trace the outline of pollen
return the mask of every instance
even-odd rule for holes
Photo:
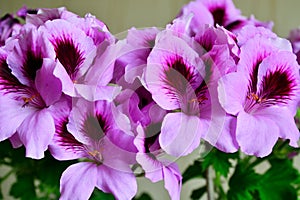
[[[98,161],[102,162],[103,160],[103,158],[100,152],[96,150],[92,150],[94,151],[89,151],[88,154],[92,156],[92,157]]]
[[[247,96],[248,99],[252,99],[258,103],[261,103],[265,101],[267,99],[263,98],[260,98],[257,94],[253,93],[249,94]]]
[[[208,100],[208,98],[203,95],[203,96],[198,97],[200,98],[194,98],[190,100],[189,99],[189,103],[193,103],[196,102],[201,104],[203,101]]]
[[[36,96],[37,95],[32,95],[32,96],[28,98],[29,97],[22,97],[22,99],[24,102],[23,106],[21,107],[24,107],[34,100],[34,99]]]

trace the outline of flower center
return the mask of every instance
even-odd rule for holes
[[[92,150],[94,151],[89,151],[88,154],[93,157],[94,160],[100,163],[104,162],[103,161],[103,157],[99,151],[97,150]]]
[[[274,105],[282,105],[287,104],[294,94],[296,88],[296,83],[294,79],[290,73],[282,68],[280,68],[275,71],[268,71],[266,75],[262,77],[262,80],[260,84],[258,89],[256,89],[257,84],[256,82],[254,86],[252,81],[252,83],[249,84],[253,86],[248,88],[255,88],[255,91],[249,89],[245,104],[245,111],[249,112],[257,109],[255,108],[268,107]]]

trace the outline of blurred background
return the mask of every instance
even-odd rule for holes
[[[42,0],[0,0],[0,15],[7,13],[14,13],[25,4],[29,8],[55,8],[64,6],[70,11],[83,16],[87,13],[91,13],[101,20],[106,23],[110,30],[114,34],[118,34],[132,27],[140,28],[156,26],[157,27],[163,27],[174,19],[183,5],[189,2],[189,0],[113,0]],[[274,32],[283,37],[287,37],[290,30],[300,26],[300,0],[233,0],[237,8],[239,8],[244,16],[250,16],[252,13],[258,20],[265,21],[274,21]],[[143,178],[138,178],[139,190],[139,195],[144,191],[148,191],[155,200],[169,199],[168,195],[163,186],[163,183],[153,184]],[[182,199],[189,199],[191,190],[205,183],[198,180],[190,182],[183,187],[182,194]],[[182,171],[193,162],[193,158],[197,156],[198,152],[196,150],[195,153],[178,161]],[[1,184],[1,190],[7,195],[11,184],[14,180],[13,175],[8,183]],[[0,168],[0,177],[4,174],[6,169]],[[13,198],[4,196],[8,200]]]
[[[106,23],[110,29],[112,33],[116,34],[124,31],[131,27],[135,26],[137,28],[149,27],[152,26],[163,27],[175,17],[183,5],[190,1],[188,0],[122,0],[42,0],[44,1],[36,0],[0,0],[0,14],[2,15],[7,12],[16,12],[21,6],[26,5],[30,8],[46,7],[51,8],[64,6],[69,10],[83,16],[87,13],[90,13]],[[275,25],[274,30],[279,36],[286,37],[288,34],[290,29],[300,25],[300,1],[298,0],[233,0],[237,8],[241,10],[243,15],[248,16],[254,14],[257,19],[264,21],[273,21]]]

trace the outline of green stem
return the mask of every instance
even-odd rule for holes
[[[210,200],[214,200],[215,199],[214,196],[214,190],[213,175],[213,171],[212,166],[209,166],[206,171],[206,175],[207,187],[207,194],[208,198],[206,199]]]
[[[221,175],[220,173],[216,171],[215,184],[216,188],[219,192],[219,196],[218,199],[226,199],[226,195],[222,185],[221,179]]]

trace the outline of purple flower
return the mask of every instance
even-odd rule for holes
[[[159,140],[162,149],[169,154],[176,156],[186,155],[195,149],[200,144],[200,138],[204,138],[214,145],[218,146],[224,150],[232,152],[237,150],[236,145],[230,133],[227,128],[223,127],[227,118],[225,112],[218,103],[216,81],[224,74],[231,70],[229,66],[235,66],[233,59],[230,59],[229,51],[227,45],[216,47],[207,54],[199,54],[193,49],[183,40],[175,36],[170,31],[160,32],[156,39],[156,43],[148,58],[148,65],[145,74],[145,78],[146,88],[150,91],[155,102],[164,109],[171,111],[165,117],[162,123],[162,128]],[[218,145],[218,141],[222,141],[222,136],[226,137],[229,136],[227,141],[233,140],[227,144]]]
[[[193,14],[193,17],[191,21],[190,27],[193,32],[196,33],[198,32],[197,29],[201,24],[205,24],[224,26],[224,27],[237,20],[241,18],[240,11],[236,9],[232,1],[230,0],[220,0],[222,1],[214,0],[197,0],[191,2],[183,7],[180,14],[179,13],[179,17],[190,16],[188,15]]]
[[[271,22],[261,22],[257,20],[252,16],[249,18],[242,16],[240,10],[237,9],[232,1],[233,0],[195,0],[184,6],[181,11],[178,17],[182,19],[191,17],[189,25],[189,31],[192,36],[198,32],[199,26],[206,24],[212,25],[216,27],[221,26],[230,31],[234,33],[238,33],[241,28],[247,25],[251,25],[259,27],[260,26],[270,29],[272,29],[273,23]]]
[[[25,20],[28,13],[29,14],[37,14],[38,10],[34,9],[28,9],[26,5],[25,5],[17,11],[16,15],[21,18]]]
[[[72,18],[79,18],[79,16],[71,12],[67,11],[67,9],[63,7],[59,7],[61,8],[44,8],[38,9],[36,13],[28,13],[26,16],[26,23],[34,25],[38,27],[44,24],[45,22],[50,21],[57,19],[62,19],[66,20]]]
[[[236,135],[237,142],[244,153],[261,157],[266,156],[271,153],[272,149],[278,138],[289,139],[292,147],[298,147],[297,142],[299,138],[299,132],[294,122],[293,116],[295,113],[299,91],[299,67],[293,54],[289,51],[281,50],[274,39],[257,36],[252,39],[249,39],[241,48],[240,60],[238,64],[237,72],[226,75],[219,81],[218,93],[220,102],[223,107],[229,114],[237,116]]]
[[[120,56],[117,60],[115,64],[114,76],[112,82],[116,83],[122,86],[126,86],[127,83],[133,83],[136,78],[138,78],[141,80],[146,67],[147,59],[154,45],[156,36],[159,31],[156,27],[148,28],[139,30],[134,28],[129,29],[127,36],[124,40],[118,42],[123,42],[123,47]]]
[[[69,116],[70,107],[65,106],[63,110],[58,111],[55,119],[57,122],[56,133],[52,143],[49,148],[53,156],[59,160],[65,160],[81,158],[82,162],[73,165],[66,169],[61,178],[61,199],[68,199],[75,196],[79,199],[88,199],[95,187],[105,192],[111,193],[118,199],[130,199],[136,194],[137,188],[135,177],[130,168],[130,164],[135,164],[135,159],[136,149],[133,143],[134,136],[130,129],[130,124],[128,118],[117,110],[114,105],[106,101],[88,102],[80,98],[75,104]]]
[[[1,112],[0,118],[1,123],[0,140],[4,140],[16,134],[18,134],[13,137],[19,139],[26,148],[26,156],[37,159],[42,158],[55,132],[55,127],[53,118],[49,109],[54,106],[61,96],[61,82],[53,74],[56,63],[50,58],[54,58],[54,52],[51,52],[49,45],[50,45],[41,33],[33,27],[29,28],[25,28],[21,30],[20,36],[16,39],[11,40],[9,45],[13,46],[12,50],[7,52],[1,49],[0,56],[1,69],[0,74],[0,98],[1,104],[0,108]]]
[[[7,14],[0,18],[0,46],[6,45],[5,44],[6,40],[13,35],[17,34],[17,33],[22,25],[21,24],[19,20],[15,18],[12,14]]]
[[[65,94],[72,96],[76,96],[74,85],[87,71],[91,65],[95,56],[96,50],[93,40],[86,35],[85,32],[78,28],[73,24],[65,20],[61,19],[55,19],[57,20],[47,21],[40,29],[46,36],[52,45],[47,48],[54,50],[55,54],[58,64],[53,74],[60,79],[62,83],[62,89]]]

